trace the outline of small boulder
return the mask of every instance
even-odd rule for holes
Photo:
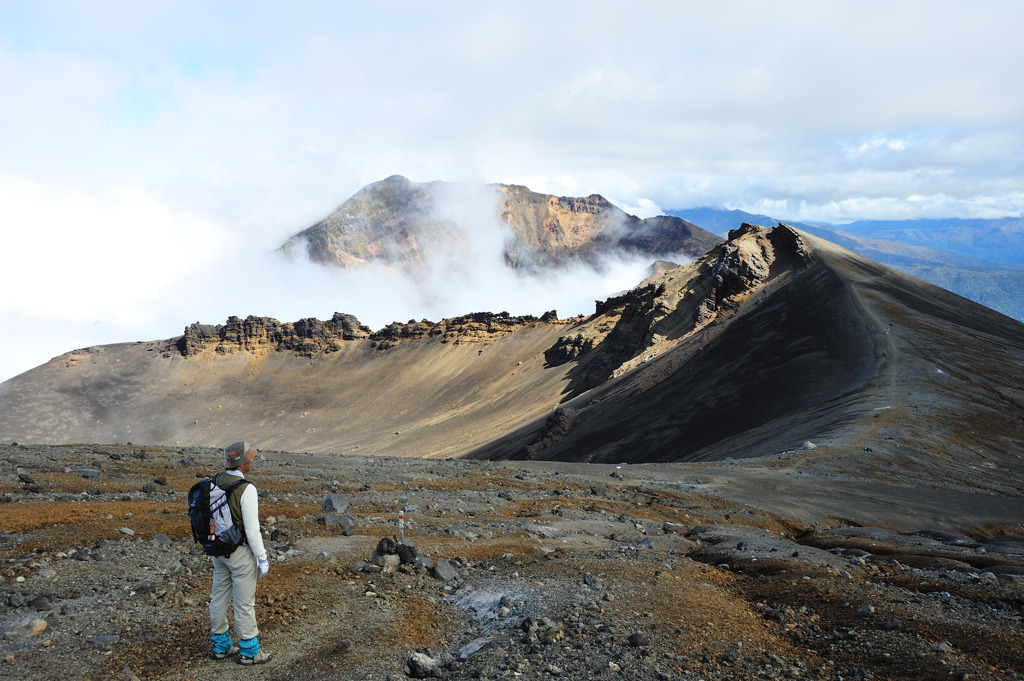
[[[645,633],[639,632],[635,632],[628,635],[627,641],[630,646],[635,648],[647,646],[651,644],[651,637]]]
[[[437,662],[431,657],[423,653],[415,652],[407,661],[404,666],[404,670],[407,676],[414,678],[428,678],[436,675],[438,670]]]
[[[433,570],[435,577],[436,577],[445,581],[450,581],[458,578],[458,573],[447,559],[443,558],[439,558],[434,566]]]
[[[381,568],[387,567],[392,568],[396,568],[401,562],[400,557],[396,554],[382,554],[375,550],[371,555],[370,563]]]
[[[43,619],[30,615],[15,621],[4,633],[4,637],[27,637],[34,636],[44,631],[47,627],[47,622]]]
[[[108,635],[101,635],[90,638],[89,643],[99,647],[105,647],[110,646],[116,643],[120,640],[120,636],[115,634],[110,634]]]
[[[408,542],[403,542],[397,546],[397,553],[401,564],[412,564],[416,563],[418,553],[414,545]]]
[[[322,508],[324,512],[342,515],[349,513],[350,504],[349,504],[348,500],[337,494],[330,494],[323,503]]]
[[[325,525],[341,531],[344,536],[351,536],[354,531],[356,525],[353,519],[347,515],[341,515],[333,513],[327,513],[325,516]]]

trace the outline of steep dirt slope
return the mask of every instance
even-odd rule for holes
[[[23,442],[127,442],[211,445],[240,437],[272,447],[297,451],[425,456],[455,456],[555,408],[565,371],[545,371],[543,353],[565,328],[565,323],[536,322],[520,326],[515,332],[453,342],[438,336],[388,342],[388,348],[369,338],[343,342],[335,350],[306,357],[291,351],[235,348],[218,352],[212,347],[183,358],[174,341],[103,346],[72,352],[5,383],[0,389],[0,439]]]

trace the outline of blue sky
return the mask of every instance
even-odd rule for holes
[[[862,218],[999,217],[1024,213],[1023,3],[1012,0],[970,2],[429,2],[0,2],[0,212],[6,261],[0,275],[0,321],[37,330],[24,345],[7,335],[0,362],[0,381],[84,345],[173,337],[191,322],[221,323],[229,314],[329,318],[335,310],[353,313],[375,328],[395,319],[447,316],[492,307],[491,287],[465,280],[455,283],[478,294],[411,301],[399,283],[337,276],[307,268],[284,270],[265,254],[325,215],[364,185],[398,172],[412,179],[517,183],[558,195],[601,194],[641,217],[675,208],[718,205],[791,219],[845,221]],[[590,311],[594,301],[637,274],[632,269],[570,297],[564,282],[523,288],[499,303],[518,314],[558,307],[563,315]],[[366,287],[391,289],[383,300],[366,294]]]

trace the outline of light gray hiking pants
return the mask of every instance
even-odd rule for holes
[[[214,568],[212,592],[209,608],[211,620],[211,633],[216,634],[227,632],[229,628],[228,615],[228,604],[233,598],[234,610],[235,633],[239,640],[253,639],[259,634],[255,612],[255,596],[257,580],[257,562],[249,546],[242,544],[228,557],[215,556],[211,558]]]

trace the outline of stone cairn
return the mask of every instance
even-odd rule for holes
[[[353,566],[353,571],[367,573],[401,571],[409,572],[424,571],[445,582],[457,581],[460,577],[454,566],[446,558],[439,558],[435,563],[428,555],[419,552],[412,541],[404,537],[400,538],[384,537],[379,540],[368,561],[359,559]],[[330,494],[325,500],[322,507],[325,525],[336,529],[346,536],[351,536],[357,524],[351,516],[349,501],[337,494]]]

